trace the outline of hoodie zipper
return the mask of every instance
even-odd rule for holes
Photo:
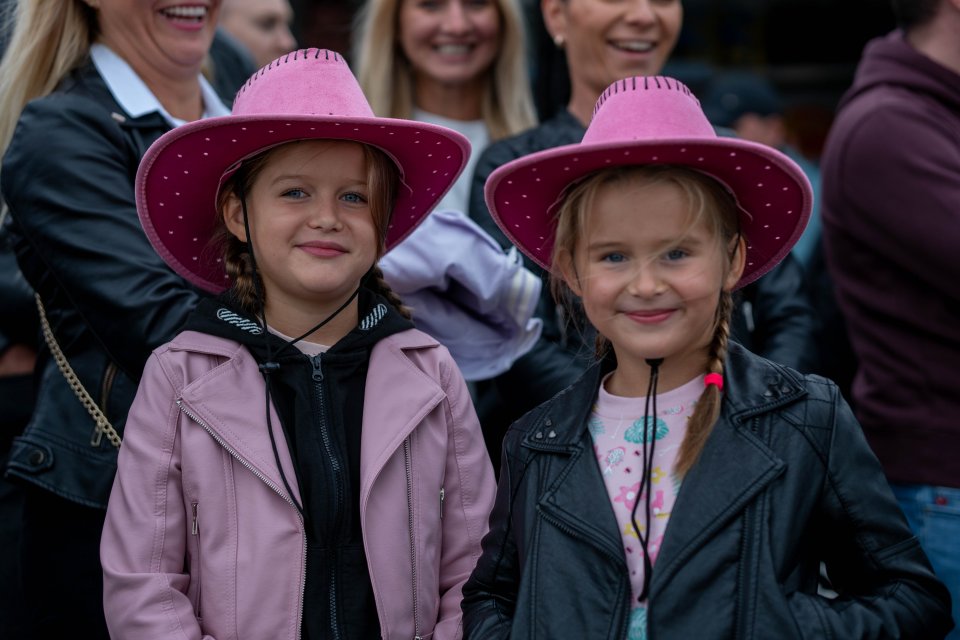
[[[307,538],[303,519],[292,498],[284,493],[283,491],[245,460],[212,429],[196,415],[184,407],[181,399],[177,399],[178,408],[211,435],[218,444],[222,447],[243,466],[251,472],[289,504],[293,507],[298,519],[303,542],[302,549],[302,556],[303,560],[300,585],[300,595],[298,603],[298,621],[296,639],[300,640],[301,636],[303,609],[303,604],[306,576]]]
[[[412,583],[414,630],[414,640],[421,640],[418,600],[418,582],[416,564],[413,502],[412,487],[412,467],[410,440],[408,436],[403,443],[403,447],[406,482],[406,492],[408,512],[408,527],[410,547],[410,556]],[[441,489],[441,499],[443,494]]]
[[[339,533],[341,526],[341,515],[344,507],[343,474],[341,462],[337,456],[330,436],[323,385],[324,377],[322,369],[322,353],[310,358],[313,367],[312,376],[317,405],[319,429],[322,443],[330,464],[333,475],[334,499],[335,498],[333,531],[335,536]],[[331,558],[329,572],[329,609],[331,629],[334,639],[341,638],[340,626],[337,614],[337,588],[338,584],[337,563],[335,558]]]

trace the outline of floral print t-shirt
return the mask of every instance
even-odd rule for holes
[[[627,640],[642,640],[646,638],[646,602],[637,601],[643,588],[644,568],[643,549],[630,517],[635,501],[641,501],[636,513],[637,522],[643,535],[648,536],[645,509],[646,491],[638,496],[643,465],[644,413],[645,397],[621,397],[612,395],[605,390],[606,378],[600,388],[597,400],[589,419],[588,427],[593,440],[595,454],[619,525],[632,587],[632,610]],[[686,431],[687,421],[704,389],[703,376],[699,376],[680,387],[656,396],[657,414],[652,432],[656,440],[653,459],[651,507],[651,530],[648,547],[651,564],[655,563],[681,482],[674,474],[675,462]]]

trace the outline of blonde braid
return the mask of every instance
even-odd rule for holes
[[[687,430],[676,463],[678,475],[685,475],[697,460],[719,416],[722,402],[722,393],[716,385],[711,384],[705,388],[688,422]],[[721,295],[717,311],[716,329],[710,347],[707,372],[722,375],[724,362],[727,353],[730,330],[730,321],[733,305],[732,293],[724,291]]]
[[[375,264],[371,270],[372,282],[374,286],[374,291],[385,297],[392,306],[406,319],[411,319],[412,315],[410,308],[404,305],[399,296],[395,293],[387,282],[379,265]]]

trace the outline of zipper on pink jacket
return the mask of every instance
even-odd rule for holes
[[[243,466],[251,472],[289,504],[293,507],[298,519],[303,542],[302,549],[302,568],[300,586],[300,594],[298,602],[298,617],[296,629],[296,640],[301,640],[304,595],[306,575],[307,540],[304,521],[292,498],[285,493],[243,458],[231,447],[212,429],[196,415],[183,406],[182,399],[178,398],[176,402],[180,410],[210,434],[218,444],[222,447]]]
[[[408,514],[408,524],[410,547],[410,556],[412,583],[414,630],[415,634],[413,640],[421,640],[418,601],[418,579],[416,567],[416,557],[413,502],[412,489],[412,459],[410,437],[408,436],[403,443]]]

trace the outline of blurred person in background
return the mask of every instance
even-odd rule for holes
[[[470,162],[458,181],[437,208],[465,211],[468,207],[470,184],[477,158],[489,143],[521,132],[536,124],[526,64],[523,24],[516,0],[439,0],[435,2],[421,2],[417,0],[370,0],[360,14],[355,57],[361,84],[375,112],[384,117],[405,118],[447,126],[467,136],[473,149]]]
[[[787,124],[783,99],[772,82],[762,75],[746,71],[717,73],[711,76],[702,100],[705,114],[714,126],[730,128],[739,138],[767,145],[783,152],[801,167],[813,188],[814,203],[810,219],[803,234],[791,251],[804,267],[808,265],[816,245],[820,242],[821,230],[819,211],[819,195],[820,181],[818,164],[803,156],[794,143],[792,134]]]
[[[9,233],[21,272],[46,309],[41,318],[47,340],[37,359],[37,405],[24,432],[14,440],[5,475],[25,487],[21,561],[28,637],[107,638],[103,615],[99,541],[125,419],[148,353],[174,336],[199,298],[197,291],[169,269],[147,243],[137,216],[133,183],[141,156],[158,136],[186,121],[229,112],[201,73],[213,38],[220,2],[166,5],[161,8],[125,0],[19,0],[13,34],[0,67],[0,149],[4,150],[0,186],[9,213],[5,231]]]
[[[960,261],[956,258],[960,239],[960,0],[894,0],[892,4],[900,29],[867,43],[851,87],[842,99],[822,157],[824,245],[826,257],[858,363],[852,389],[858,419],[936,573],[952,592],[954,619],[960,618],[960,403],[960,283]],[[960,638],[956,628],[948,638]]]
[[[463,173],[424,223],[379,263],[389,284],[410,305],[417,326],[448,347],[468,382],[501,374],[532,347],[540,333],[541,321],[532,318],[540,292],[540,279],[524,267],[517,252],[505,254],[501,246],[466,215],[473,168],[480,153],[491,142],[522,131],[536,123],[527,70],[524,30],[517,0],[369,0],[357,15],[354,61],[360,83],[377,116],[409,119],[448,127],[468,137],[472,154]]]
[[[5,207],[0,199],[0,298],[3,302],[3,311],[0,315],[0,638],[18,638],[23,636],[21,624],[23,606],[20,577],[20,544],[23,491],[21,487],[2,476],[14,438],[22,431],[29,419],[34,406],[35,386],[33,375],[35,365],[39,326],[32,291],[20,272],[8,236],[3,233],[3,221],[6,216]],[[0,60],[3,56],[13,26],[16,4],[15,0],[0,0]]]
[[[229,35],[249,51],[255,63],[255,70],[265,66],[275,59],[295,49],[296,42],[291,30],[294,14],[291,6],[288,0],[224,0],[220,18],[220,25]]]
[[[564,51],[569,72],[570,99],[565,108],[535,128],[492,144],[478,160],[471,189],[469,215],[505,247],[512,246],[488,213],[483,193],[484,182],[494,169],[518,157],[543,149],[579,143],[602,91],[618,79],[636,75],[653,76],[660,73],[676,45],[684,20],[681,0],[625,0],[617,3],[600,0],[541,0],[541,14],[554,45]],[[540,340],[503,375],[478,383],[477,407],[491,456],[497,460],[503,435],[513,421],[574,382],[593,360],[595,333],[580,314],[569,314],[544,286],[536,314],[545,322]],[[732,320],[733,337],[754,352],[802,371],[809,371],[814,365],[814,350],[810,348],[815,320],[804,290],[802,270],[796,260],[788,258],[758,281],[742,289]],[[543,278],[548,276],[530,260],[526,266]]]

